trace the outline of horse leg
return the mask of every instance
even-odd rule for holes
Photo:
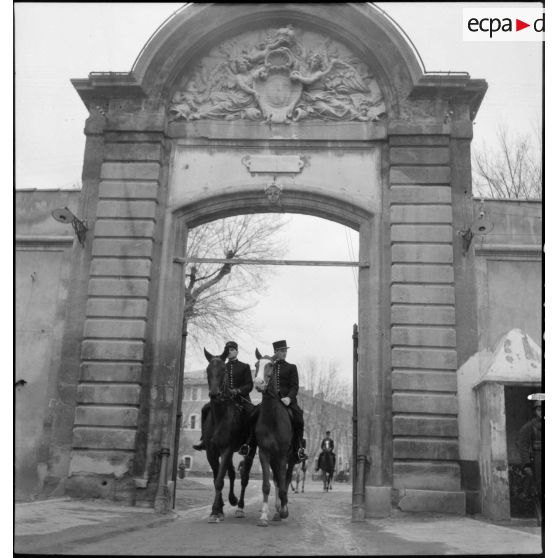
[[[279,490],[277,481],[275,475],[274,476],[275,500],[275,511],[272,520],[275,521],[281,521],[280,511],[280,507]]]
[[[269,456],[267,455],[260,449],[259,453],[262,471],[262,487],[263,503],[260,517],[257,523],[258,526],[268,526],[269,512],[268,500],[270,491],[270,471]]]
[[[302,485],[301,492],[304,493],[305,480],[306,472],[307,471],[302,471]]]
[[[222,496],[222,491],[224,484],[224,479],[232,454],[228,451],[219,456],[218,452],[212,452],[211,456],[208,455],[208,458],[212,464],[212,468],[214,472],[214,480],[215,496],[211,514],[209,520],[210,523],[217,523],[224,520],[223,508],[224,504]]]
[[[285,457],[281,457],[273,470],[276,482],[276,508],[279,514],[280,518],[284,519],[288,517],[288,500],[287,483],[288,479],[287,462]],[[290,473],[292,474],[292,464],[289,464]]]
[[[245,516],[244,508],[245,504],[244,500],[245,494],[246,489],[249,481],[249,476],[255,455],[256,447],[250,449],[249,453],[244,459],[244,465],[242,469],[241,478],[241,491],[237,509],[235,512],[235,517],[240,518],[244,518]]]
[[[234,486],[236,475],[232,458],[232,451],[231,454],[227,471],[230,483],[229,486],[229,492],[228,499],[231,506],[237,506],[238,500],[234,493]]]

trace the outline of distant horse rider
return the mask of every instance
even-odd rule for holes
[[[234,399],[243,409],[246,420],[254,408],[249,395],[253,388],[253,381],[251,371],[249,365],[238,360],[238,344],[234,341],[228,341],[220,358],[228,357],[226,364],[226,382]],[[208,401],[203,407],[201,412],[202,422],[202,434],[200,442],[192,447],[199,451],[207,449],[203,440],[204,427],[206,416],[210,409],[210,404]],[[244,443],[238,452],[245,456],[248,452],[248,446]]]
[[[325,434],[325,438],[321,441],[321,453],[319,454],[318,463],[316,467],[316,471],[318,471],[320,467],[322,458],[323,458],[325,452],[331,452],[335,456],[333,452],[334,446],[334,442],[331,436],[331,431],[327,430]]]

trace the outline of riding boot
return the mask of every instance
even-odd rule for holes
[[[205,442],[204,442],[202,438],[198,444],[194,444],[192,447],[196,450],[199,451],[206,450]]]

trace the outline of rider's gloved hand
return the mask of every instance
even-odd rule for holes
[[[231,394],[234,396],[238,395],[240,392],[240,390],[236,388],[234,388],[230,390]]]
[[[291,402],[291,399],[288,397],[283,397],[285,398],[281,398],[282,403],[287,406],[289,406]]]

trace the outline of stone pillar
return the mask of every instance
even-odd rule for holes
[[[128,117],[116,111],[108,113],[108,121],[105,127],[104,150],[98,189],[98,202],[90,233],[93,237],[81,351],[81,361],[73,435],[71,460],[67,488],[70,494],[88,495],[135,501],[134,465],[138,448],[138,425],[140,418],[142,388],[149,378],[148,332],[149,316],[157,285],[155,279],[158,258],[157,241],[160,236],[161,220],[160,216],[163,148],[162,143],[163,120],[161,115],[131,113]]]
[[[492,520],[510,520],[510,506],[506,436],[504,385],[491,382],[486,382],[477,387],[477,394],[480,428],[480,443],[479,460],[481,479],[481,498],[483,515]]]
[[[449,127],[442,125],[405,125],[391,125],[389,132],[391,248],[391,354],[393,401],[393,474],[398,506],[404,511],[442,511],[465,514],[465,495],[460,489],[460,473],[458,447],[455,304],[453,257],[452,192],[450,171]]]

